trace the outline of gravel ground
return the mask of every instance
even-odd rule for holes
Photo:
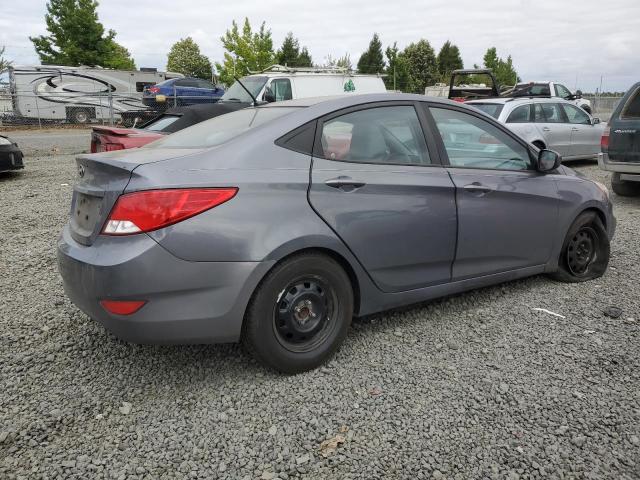
[[[640,200],[614,198],[619,225],[608,273],[600,280],[568,286],[539,277],[479,290],[422,306],[355,322],[345,345],[330,365],[292,378],[275,374],[250,361],[236,345],[173,347],[136,346],[121,342],[79,311],[64,296],[55,261],[55,240],[66,218],[75,169],[72,155],[53,150],[45,138],[31,150],[56,155],[29,154],[24,173],[0,176],[0,292],[0,478],[126,478],[149,479],[165,478],[450,479],[503,478],[640,479],[640,301],[638,297]],[[86,149],[88,137],[66,138],[65,151]],[[590,176],[605,181],[607,176],[591,163],[576,166]],[[622,308],[622,316],[613,320],[602,313],[609,305]],[[539,307],[561,314],[567,319],[532,310]]]

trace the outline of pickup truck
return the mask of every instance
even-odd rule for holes
[[[540,96],[561,98],[570,102],[581,108],[591,115],[592,109],[590,101],[582,97],[582,93],[579,89],[573,94],[568,88],[561,84],[550,81],[537,81],[535,82],[522,82],[515,85],[510,93],[505,92],[504,96],[511,96],[515,97],[528,96]]]

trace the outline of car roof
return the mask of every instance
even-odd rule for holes
[[[395,101],[425,101],[453,105],[460,105],[460,103],[438,97],[433,97],[417,94],[412,94],[388,92],[384,93],[356,94],[349,94],[303,98],[292,100],[270,103],[257,108],[299,107],[310,107],[321,104],[325,107],[339,109],[369,103]]]
[[[464,103],[473,104],[484,104],[488,103],[497,104],[507,104],[516,105],[522,103],[529,103],[533,102],[546,103],[572,103],[558,97],[548,98],[550,97],[532,96],[525,97],[510,97],[498,98],[476,99]]]

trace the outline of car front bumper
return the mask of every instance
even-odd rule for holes
[[[72,238],[67,224],[58,242],[58,264],[65,291],[72,302],[88,315],[123,340],[135,343],[154,344],[188,344],[234,342],[239,340],[245,309],[256,286],[274,262],[194,262],[178,259],[145,234],[122,237],[99,236],[92,246],[81,245]],[[114,315],[103,309],[99,302],[104,299],[117,300],[146,300],[146,304],[133,315]]]
[[[0,145],[0,172],[16,170],[24,168],[23,157],[22,151],[14,144],[9,145]]]

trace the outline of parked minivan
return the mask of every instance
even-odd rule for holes
[[[613,172],[611,182],[613,191],[622,196],[633,196],[640,195],[640,81],[629,89],[616,108],[609,121],[601,140],[601,146],[602,152],[599,156],[599,165],[601,169]]]

